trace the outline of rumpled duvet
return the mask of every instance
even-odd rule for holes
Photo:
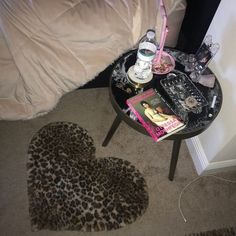
[[[57,104],[62,95],[83,85],[92,79],[124,52],[135,45],[146,30],[152,28],[159,32],[161,24],[157,0],[31,0],[0,0],[0,119],[14,120],[19,119],[29,119],[47,113]],[[186,6],[185,1],[181,0],[166,0],[170,33],[167,39],[171,47],[175,42],[180,27]]]

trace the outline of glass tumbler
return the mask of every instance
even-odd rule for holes
[[[194,83],[199,81],[199,77],[203,72],[205,70],[209,63],[212,59],[219,49],[220,47],[219,43],[216,43],[208,45],[205,43],[204,42],[197,52],[195,56],[196,58],[196,64],[193,71],[190,75],[190,77]]]

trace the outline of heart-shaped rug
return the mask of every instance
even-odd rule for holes
[[[30,143],[28,153],[28,161],[27,165],[28,175],[29,210],[31,219],[32,230],[48,229],[53,230],[72,230],[91,231],[110,230],[117,229],[133,222],[144,213],[148,205],[148,196],[146,183],[140,172],[129,162],[125,160],[113,157],[103,158],[95,158],[95,150],[93,139],[89,136],[87,131],[76,124],[68,122],[55,122],[47,125],[42,128],[35,134]]]

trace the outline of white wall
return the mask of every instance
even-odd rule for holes
[[[235,0],[222,0],[220,4],[209,28],[207,34],[212,34],[214,42],[219,42],[221,47],[219,51],[212,60],[209,66],[216,75],[222,87],[223,93],[223,105],[220,113],[211,126],[203,133],[197,137],[197,142],[193,140],[187,140],[188,145],[199,174],[209,169],[215,169],[228,166],[236,165],[236,7]],[[198,143],[197,147],[193,147],[195,143]]]

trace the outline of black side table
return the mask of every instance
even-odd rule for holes
[[[127,99],[136,95],[134,88],[128,83],[126,74],[130,66],[134,65],[136,60],[136,50],[133,50],[120,57],[120,58],[114,66],[114,68],[110,77],[109,86],[110,101],[117,114],[109,131],[108,132],[106,137],[103,142],[102,146],[106,146],[109,142],[122,120],[125,121],[129,126],[142,133],[149,136],[149,135],[143,126],[137,121],[131,119],[127,112],[128,108],[126,104]],[[185,139],[191,138],[201,133],[206,130],[217,116],[221,108],[223,97],[221,87],[219,82],[216,78],[214,88],[209,88],[205,87],[200,84],[195,84],[204,96],[208,102],[208,106],[203,107],[201,114],[189,113],[188,116],[188,122],[186,127],[182,130],[166,138],[169,140],[173,140],[172,154],[171,159],[169,173],[169,180],[173,181],[178,159],[179,152],[182,140]],[[151,88],[155,88],[159,91],[169,104],[174,106],[168,95],[164,90],[160,84],[160,80],[166,77],[166,75],[155,75],[148,86],[146,86],[144,90]],[[176,60],[175,70],[184,71],[184,66],[178,61],[178,57],[182,52],[172,49],[166,49]],[[217,95],[213,116],[209,119],[208,117],[210,106],[215,95]],[[212,73],[207,67],[205,73]]]

